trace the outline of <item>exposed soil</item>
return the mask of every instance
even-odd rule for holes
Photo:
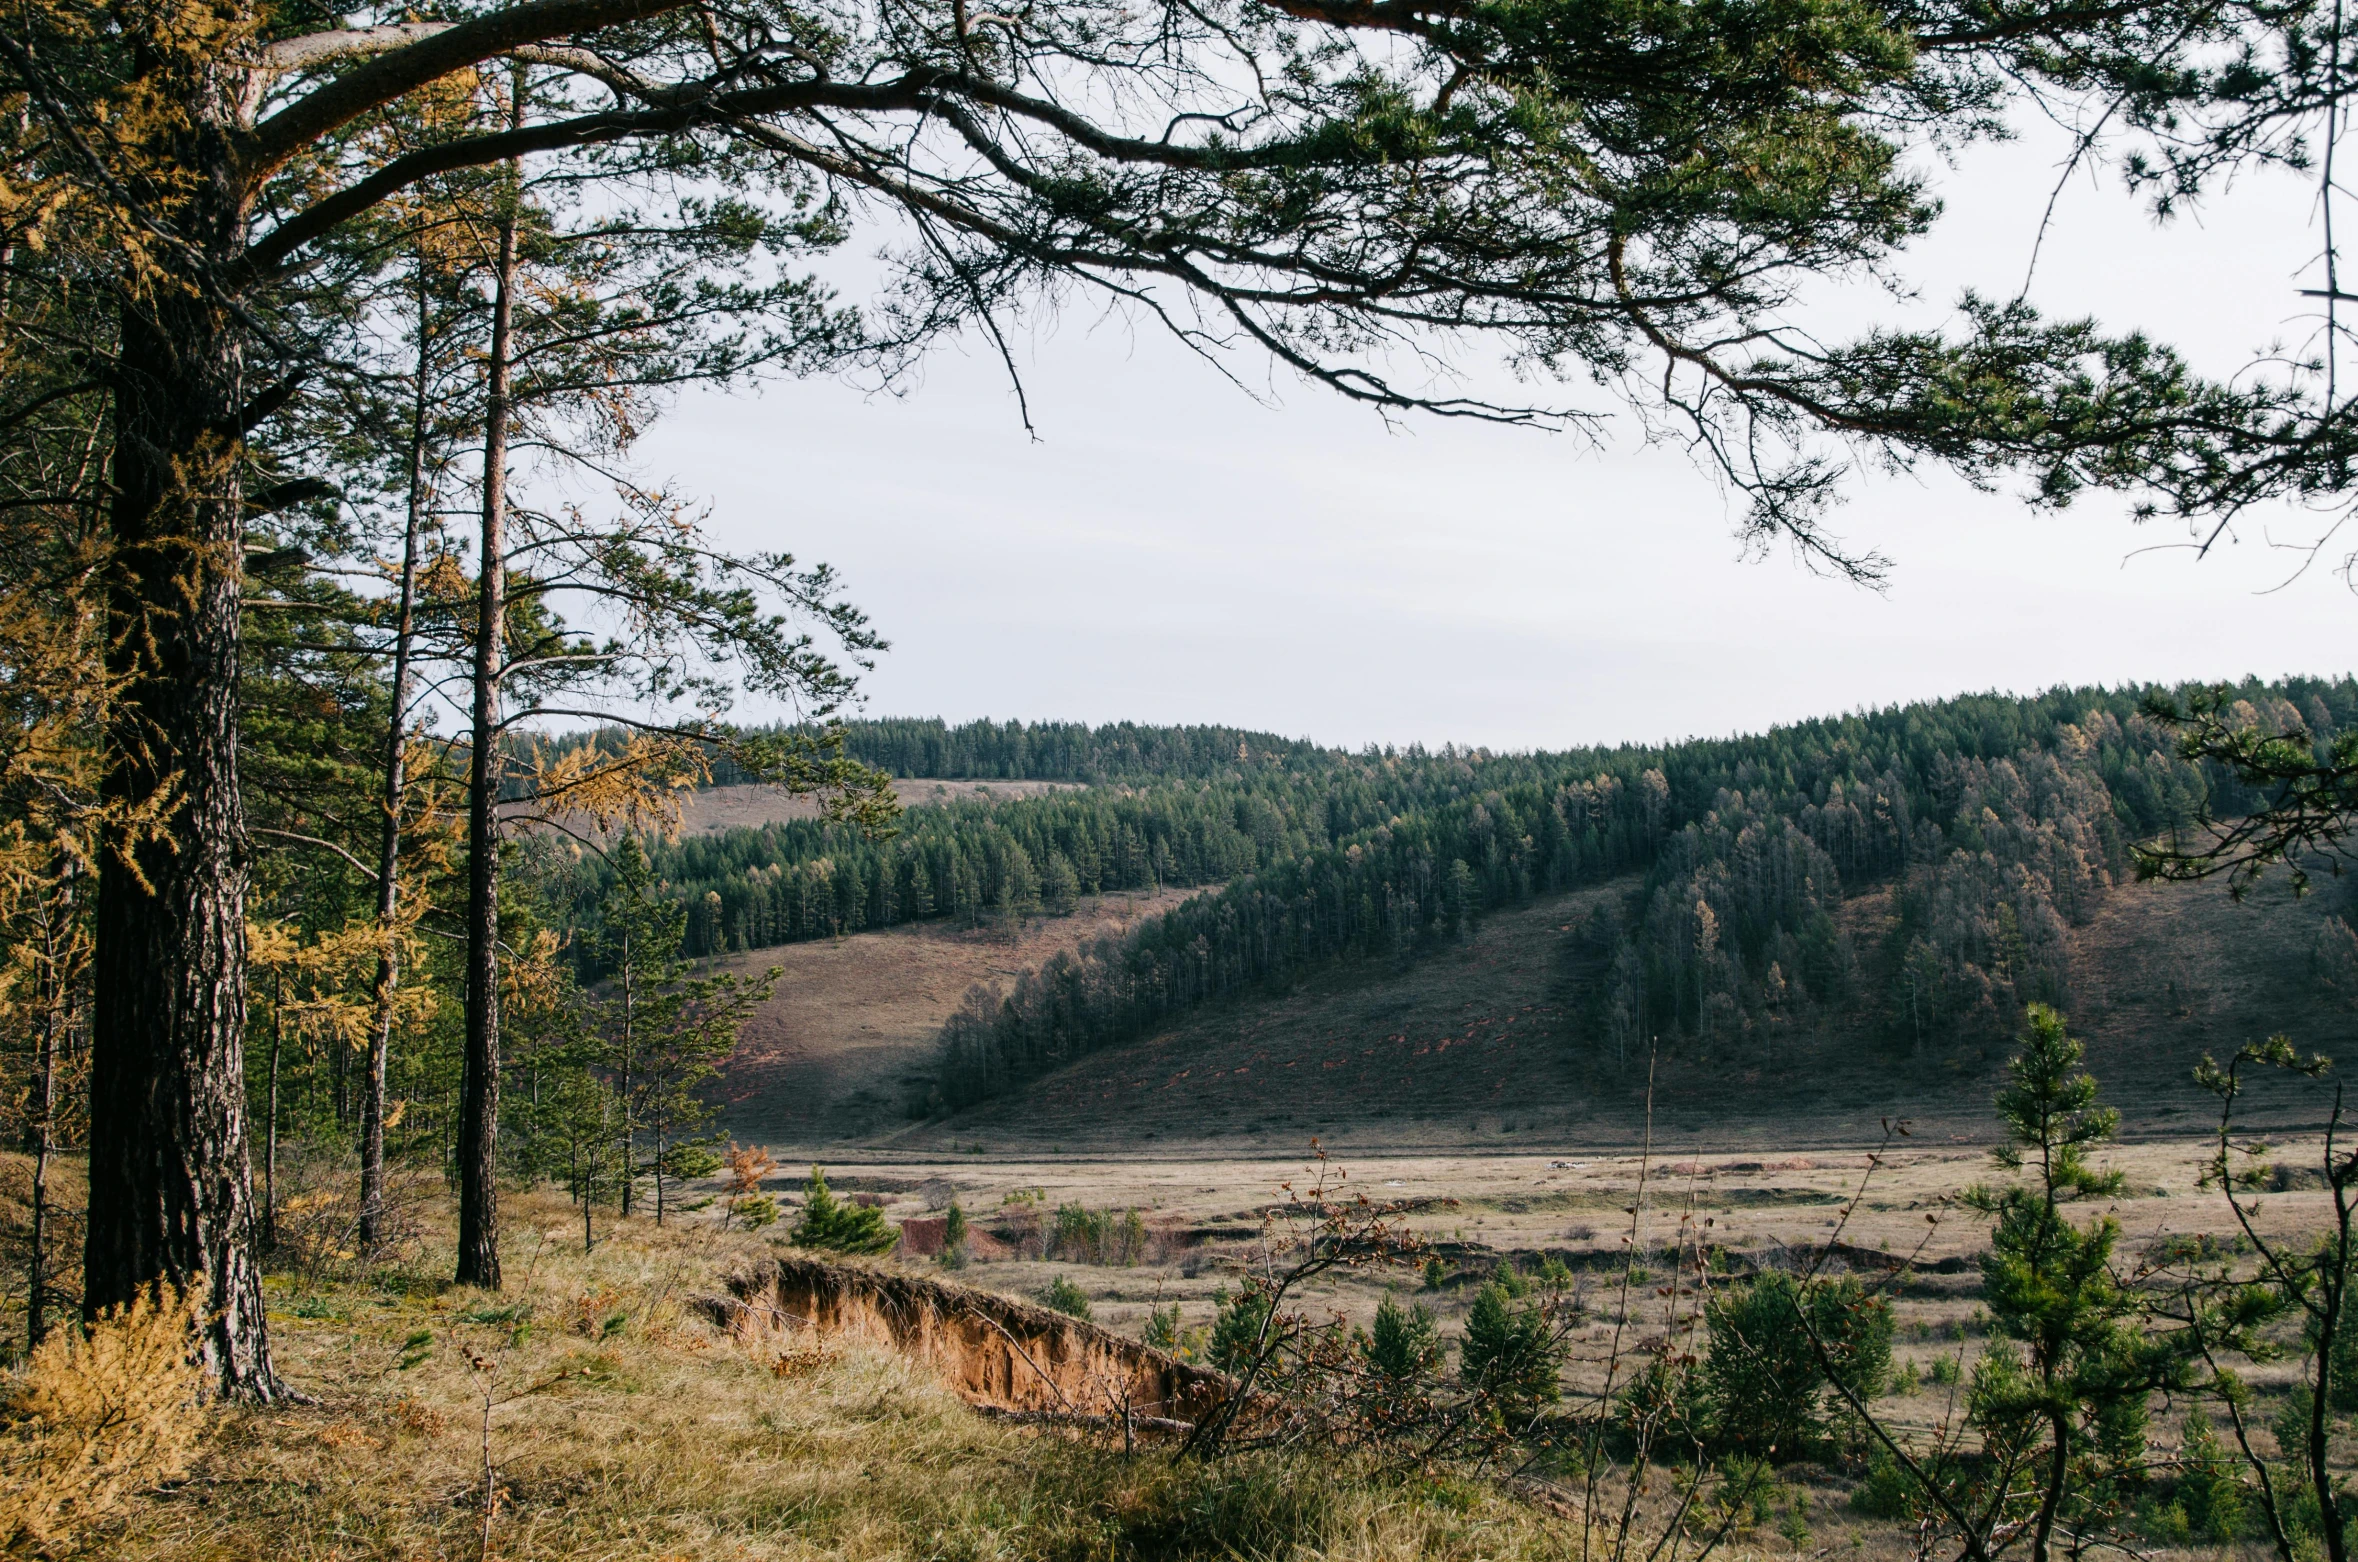
[[[1216,1372],[1187,1365],[1109,1329],[991,1292],[876,1268],[824,1262],[788,1253],[742,1268],[725,1278],[725,1294],[704,1299],[707,1316],[741,1341],[783,1340],[806,1334],[828,1341],[848,1337],[886,1345],[924,1364],[968,1403],[997,1411],[1101,1420],[1164,1423],[1157,1431],[1179,1430],[1217,1407],[1233,1387]]]
[[[930,1080],[937,1030],[973,984],[1011,981],[1058,952],[1125,931],[1138,919],[1177,904],[1201,890],[1166,890],[1155,894],[1121,893],[1085,900],[1071,917],[1030,919],[1018,930],[1001,924],[966,930],[942,921],[753,951],[718,963],[722,971],[782,970],[774,996],[747,1024],[721,1084],[725,1131],[742,1141],[763,1143],[782,1151],[882,1133],[906,1124],[910,1091]]]

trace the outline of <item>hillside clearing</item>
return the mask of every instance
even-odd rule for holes
[[[721,1086],[726,1130],[738,1139],[788,1150],[886,1132],[905,1124],[911,1087],[930,1077],[938,1028],[974,984],[1005,983],[1058,952],[1126,931],[1137,921],[1204,891],[1168,889],[1088,898],[1071,916],[965,928],[943,920],[752,951],[715,962],[718,969],[742,972],[779,969],[783,974],[772,997],[746,1024]]]

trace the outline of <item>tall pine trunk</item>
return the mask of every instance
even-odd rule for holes
[[[396,928],[402,809],[406,786],[406,749],[419,543],[426,503],[426,430],[429,410],[430,318],[425,251],[421,242],[416,257],[418,343],[409,445],[408,492],[391,673],[391,706],[380,802],[383,814],[378,855],[376,921],[381,942],[372,998],[374,1012],[362,1088],[360,1148],[361,1183],[358,1239],[364,1248],[373,1248],[384,1239],[387,1070],[401,970]]]
[[[242,360],[235,316],[202,274],[166,280],[124,301],[117,368],[108,593],[108,669],[119,689],[107,723],[103,796],[110,809],[100,860],[95,936],[88,1219],[83,1306],[92,1315],[140,1297],[158,1283],[205,1286],[206,1366],[226,1391],[261,1400],[278,1396],[256,1257],[244,1082],[246,833],[238,782],[238,661],[242,575]],[[216,268],[234,257],[244,225],[223,110],[199,116],[191,162],[211,175],[178,203],[182,236]]]
[[[457,1281],[494,1289],[501,1285],[496,1186],[500,1069],[498,966],[498,791],[501,775],[500,677],[505,654],[505,522],[513,316],[517,266],[519,171],[511,164],[506,208],[499,223],[492,334],[488,358],[484,464],[470,764],[466,1027],[458,1158],[460,1197]],[[519,67],[512,90],[511,123],[520,129],[524,115],[523,72]]]

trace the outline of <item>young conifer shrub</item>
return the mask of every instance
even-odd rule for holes
[[[1542,1405],[1553,1403],[1560,1397],[1558,1374],[1563,1354],[1562,1344],[1553,1337],[1543,1310],[1515,1302],[1504,1285],[1495,1281],[1481,1288],[1469,1313],[1460,1350],[1460,1376],[1467,1387],[1489,1396],[1509,1419],[1526,1418]]]
[[[2220,1545],[2231,1542],[2241,1533],[2249,1505],[2247,1492],[2231,1456],[2200,1407],[2188,1411],[2183,1424],[2183,1448],[2176,1497],[2193,1533]]]
[[[953,1270],[963,1268],[967,1260],[967,1246],[970,1235],[970,1223],[960,1204],[953,1199],[946,1213],[942,1249],[940,1260],[942,1266]]]
[[[1243,1372],[1251,1366],[1261,1346],[1270,1308],[1268,1299],[1259,1289],[1247,1288],[1232,1296],[1224,1287],[1215,1293],[1216,1315],[1208,1346],[1211,1363],[1228,1372]]]
[[[1142,1334],[1142,1342],[1150,1348],[1177,1354],[1182,1346],[1181,1310],[1178,1303],[1155,1306],[1150,1313]]]
[[[1833,1360],[1842,1385],[1863,1400],[1879,1394],[1890,1372],[1892,1317],[1888,1301],[1868,1293],[1854,1275],[1831,1280],[1803,1280],[1771,1270],[1745,1285],[1722,1289],[1705,1307],[1710,1349],[1700,1374],[1701,1405],[1717,1447],[1746,1455],[1789,1460],[1811,1454],[1830,1434],[1829,1379],[1811,1334]]]
[[[1057,1276],[1040,1296],[1043,1304],[1052,1310],[1083,1321],[1091,1319],[1091,1306],[1087,1294],[1076,1284],[1067,1277]]]
[[[1416,1383],[1430,1377],[1439,1366],[1444,1353],[1434,1312],[1420,1303],[1406,1309],[1388,1292],[1380,1303],[1363,1351],[1370,1370],[1394,1384]]]
[[[22,1370],[0,1386],[0,1550],[14,1551],[82,1530],[114,1509],[131,1490],[176,1477],[187,1468],[209,1428],[204,1373],[193,1358],[198,1287],[166,1301],[143,1296],[97,1320],[87,1331],[61,1327],[33,1354]]]
[[[884,1218],[881,1210],[868,1206],[842,1204],[833,1197],[820,1167],[814,1166],[806,1188],[803,1215],[789,1238],[796,1246],[849,1255],[869,1255],[887,1253],[899,1242],[899,1231]]]

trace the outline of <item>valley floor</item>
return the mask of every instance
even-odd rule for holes
[[[575,1213],[549,1192],[510,1197],[509,1290],[495,1297],[447,1286],[446,1211],[421,1205],[420,1244],[393,1268],[280,1272],[270,1280],[280,1362],[311,1402],[229,1414],[191,1476],[140,1493],[121,1518],[82,1537],[81,1554],[159,1562],[309,1562],[480,1557],[556,1562],[949,1559],[1463,1559],[1578,1557],[1578,1523],[1466,1472],[1305,1450],[1200,1463],[991,1422],[969,1410],[909,1361],[852,1340],[750,1344],[717,1332],[694,1300],[773,1247],[778,1234],[720,1230],[708,1210],[658,1229],[642,1218],[611,1229],[585,1255]],[[1032,1297],[1055,1276],[1079,1285],[1099,1322],[1135,1334],[1151,1306],[1176,1302],[1194,1329],[1259,1251],[1265,1217],[1323,1174],[1379,1198],[1414,1202],[1409,1220],[1445,1259],[1439,1285],[1413,1271],[1357,1270],[1329,1278],[1302,1300],[1364,1321],[1387,1289],[1413,1294],[1458,1333],[1475,1287],[1503,1261],[1564,1258],[1597,1321],[1575,1341],[1572,1382],[1596,1376],[1607,1353],[1621,1239],[1634,1234],[1641,1266],[1696,1236],[1758,1258],[1839,1239],[1850,1262],[1873,1273],[1878,1250],[1968,1260],[1987,1239],[1953,1197],[1991,1167],[1980,1152],[1905,1146],[1884,1157],[1818,1154],[1693,1158],[1390,1155],[1321,1166],[1308,1160],[958,1157],[836,1169],[838,1189],[866,1192],[902,1219],[959,1199],[977,1221],[977,1260],[947,1280]],[[1969,1261],[1914,1275],[1897,1288],[1900,1378],[1879,1408],[1896,1427],[1927,1429],[1955,1408],[1935,1376],[1983,1349],[1979,1274]],[[1729,1558],[1843,1555],[1900,1562],[1912,1532],[1849,1507],[1859,1470],[1802,1463],[1779,1471],[1776,1498],[1730,1539]],[[2104,1154],[2129,1180],[2117,1209],[2132,1253],[2166,1236],[2230,1230],[2225,1206],[2196,1187],[2202,1143],[2126,1144]],[[1040,1218],[1061,1204],[1140,1211],[1152,1236],[1136,1262],[1110,1267],[1042,1255]],[[2323,1195],[2295,1190],[2265,1199],[2263,1222],[2278,1233],[2316,1223]],[[1656,1303],[1641,1286],[1628,1317],[1642,1329]],[[2285,1163],[2314,1158],[2314,1144],[2281,1143]],[[495,1501],[484,1529],[485,1458]],[[929,1261],[883,1262],[940,1276]],[[2141,1555],[2190,1555],[2161,1542]]]

